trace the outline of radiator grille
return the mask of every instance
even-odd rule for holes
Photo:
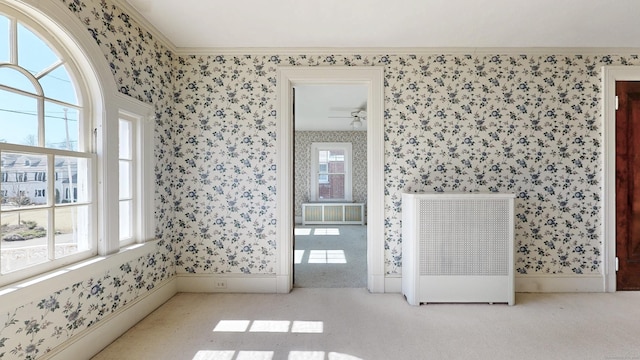
[[[305,208],[305,214],[304,214],[306,221],[321,221],[323,220],[323,216],[322,211],[323,210],[322,206],[308,206],[306,207]]]
[[[344,209],[345,211],[345,221],[362,221],[362,206],[358,205],[356,206],[350,205],[346,205]]]
[[[419,218],[420,224],[418,237],[420,253],[419,275],[486,275],[493,276],[509,274],[509,243],[510,239],[509,202],[500,199],[492,200],[469,200],[465,199],[455,200],[419,200]]]
[[[343,206],[339,205],[337,206],[325,206],[324,209],[324,220],[329,222],[334,221],[343,221]]]

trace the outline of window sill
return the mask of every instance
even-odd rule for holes
[[[5,313],[14,310],[21,305],[40,300],[44,297],[71,285],[85,280],[92,277],[102,276],[106,272],[123,264],[145,255],[156,248],[158,240],[154,240],[139,244],[135,244],[124,247],[117,253],[105,256],[95,256],[73,264],[18,282],[0,288],[0,313]]]

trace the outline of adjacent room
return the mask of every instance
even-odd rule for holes
[[[367,288],[367,244],[366,211],[367,189],[367,86],[346,84],[336,85],[317,85],[298,85],[294,87],[294,207],[295,224],[294,237],[294,287],[330,288],[337,287]]]
[[[116,0],[0,0],[0,359],[409,359],[424,358],[447,359],[638,359],[640,255],[635,159],[640,73],[640,3],[634,0],[430,1],[373,2],[361,0],[318,3],[282,1]],[[453,201],[432,209],[412,198],[445,196]],[[471,198],[500,198],[504,203],[464,202]]]

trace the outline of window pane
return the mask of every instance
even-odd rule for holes
[[[38,124],[36,114],[37,112],[37,104],[36,99],[5,91],[0,90],[0,129],[3,129],[0,134],[0,142],[6,142],[16,144],[23,144],[30,145],[35,140],[37,145]],[[11,129],[11,131],[4,130],[4,129]]]
[[[90,249],[89,222],[89,206],[67,206],[61,207],[55,209],[55,258],[59,258]]]
[[[39,79],[41,85],[45,96],[49,98],[72,104],[78,105],[78,101],[75,87],[65,66],[60,66],[43,77]]]
[[[14,69],[6,67],[0,67],[0,83],[7,86],[28,92],[28,93],[37,94],[36,89],[31,81],[22,73]]]
[[[2,274],[21,269],[48,261],[47,240],[47,234],[48,214],[47,210],[32,210],[30,211],[8,212],[3,212],[0,217],[0,237],[2,240],[0,243],[1,257],[0,261]]]
[[[10,42],[9,35],[9,27],[10,23],[8,18],[0,15],[0,62],[9,62],[10,57],[9,54],[9,46]]]
[[[4,210],[33,207],[40,205],[46,205],[46,200],[47,158],[43,155],[38,155],[4,152],[0,154],[2,161],[2,165],[0,169],[0,195],[2,195],[2,200],[1,209]]]
[[[78,141],[79,131],[78,127],[79,121],[79,112],[77,109],[69,108],[53,103],[45,102],[45,141],[46,147],[77,151],[78,149]]]
[[[18,64],[30,72],[35,75],[52,65],[60,59],[45,42],[21,24],[18,24]]]
[[[89,168],[89,159],[81,158],[56,156],[54,164],[55,176],[55,199],[57,204],[64,203],[85,203],[89,201],[89,184],[88,180]]]
[[[321,174],[318,180],[318,198],[324,200],[330,200],[345,199],[345,174],[331,174],[329,175],[324,175],[325,177]]]
[[[329,168],[328,173],[345,173],[345,162],[344,164],[345,156],[343,150],[330,150],[328,158],[329,164]]]
[[[120,201],[119,214],[119,222],[120,236],[120,240],[124,240],[129,239],[133,237],[132,230],[133,225],[132,222],[132,210],[133,202],[129,200]]]
[[[119,199],[129,199],[132,197],[131,190],[131,171],[132,163],[129,161],[124,161],[122,159],[119,163],[119,194],[120,192]]]
[[[132,122],[126,120],[120,119],[119,124],[119,159],[132,159],[131,143],[132,137]]]

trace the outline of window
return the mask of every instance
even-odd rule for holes
[[[312,143],[311,150],[312,161],[311,162],[311,188],[310,195],[312,201],[323,201],[327,202],[352,201],[351,174],[351,161],[352,143]]]
[[[25,15],[16,9],[19,5],[0,1],[0,252],[0,286],[8,284],[100,254],[108,255],[131,243],[154,239],[153,121],[148,118],[153,108],[118,92],[112,75],[102,53],[81,25],[79,29],[63,22],[68,12],[56,2],[42,2],[40,7],[47,9],[46,16]],[[119,150],[120,138],[129,146],[130,154]],[[120,119],[131,127],[120,136]],[[69,38],[68,33],[83,33],[86,37]]]
[[[133,230],[135,226],[134,212],[135,206],[135,194],[134,153],[134,141],[135,137],[134,130],[134,119],[121,113],[119,121],[119,238],[121,242],[130,242],[133,238]]]
[[[147,120],[147,116],[141,115],[151,111],[148,107],[135,105],[130,102],[126,108],[121,108],[119,113],[118,128],[118,177],[119,233],[120,247],[137,242],[143,242],[154,237],[154,224],[153,201],[154,187],[153,164],[151,160],[153,155],[153,143],[152,122]]]
[[[62,45],[43,27],[9,8],[0,7],[0,95],[0,152],[2,181],[0,187],[2,198],[0,209],[0,285],[91,256],[97,253],[97,239],[93,179],[96,157],[91,148],[90,117],[81,100],[87,97],[74,79],[82,78]]]

